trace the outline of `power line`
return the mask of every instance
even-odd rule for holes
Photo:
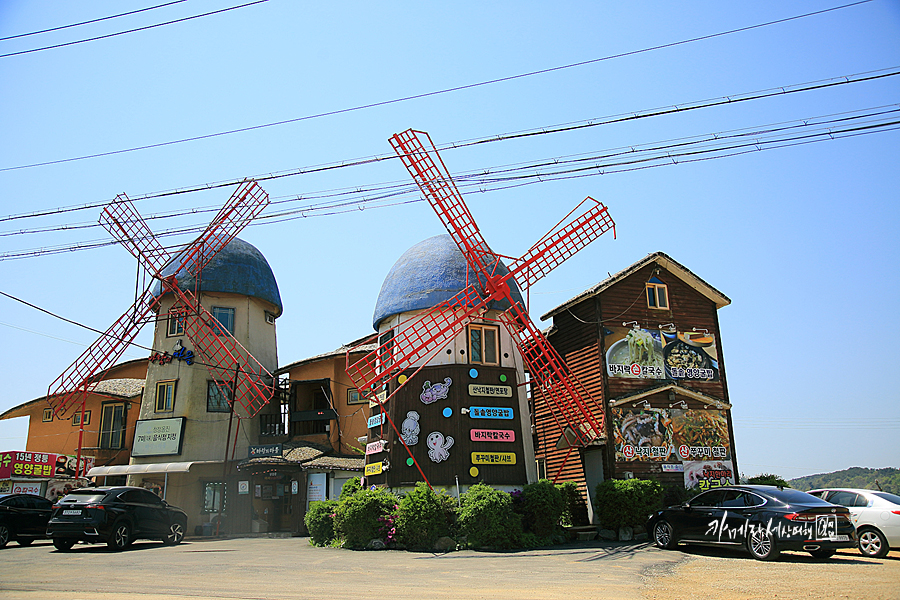
[[[629,146],[590,154],[548,159],[526,164],[517,164],[459,174],[453,177],[461,192],[490,192],[557,180],[587,177],[724,158],[760,151],[900,129],[900,105],[856,111],[861,114],[844,113],[750,128],[666,141],[644,146]],[[312,216],[330,216],[370,208],[379,208],[422,201],[421,198],[405,201],[384,202],[420,192],[412,183],[398,184],[391,183],[367,188],[356,188],[354,194],[334,202],[296,208],[260,217],[251,226],[284,222]],[[119,242],[108,240],[95,240],[76,244],[67,244],[0,254],[0,260],[21,259],[113,245]],[[203,224],[162,231],[154,235],[159,238],[203,231]]]
[[[169,6],[187,1],[188,0],[175,0],[163,4],[104,17],[67,25],[26,33],[9,36],[0,38],[0,41],[4,41],[46,33],[104,21],[148,11]]]
[[[661,107],[591,119],[484,137],[447,143],[440,146],[439,150],[455,149],[482,144],[564,132],[616,123],[762,99],[777,96],[809,91],[816,91],[832,87],[865,82],[900,75],[900,66],[783,86]],[[248,177],[257,181],[262,181],[364,165],[385,160],[394,160],[396,155],[386,155],[345,160],[334,163],[300,168]],[[241,177],[231,180],[206,183],[165,191],[132,196],[131,200],[136,201],[195,192],[236,185],[246,177]],[[97,208],[110,204],[110,199],[97,202],[0,217],[0,222],[40,217]],[[25,233],[36,233],[42,230],[20,230],[0,233],[0,237]],[[198,211],[194,209],[177,213],[169,213],[170,216]],[[203,211],[219,209],[210,207],[199,209]],[[55,227],[48,230],[57,231],[63,230]]]
[[[874,0],[861,0],[852,3],[758,24],[635,50],[544,69],[428,92],[412,95],[400,98],[372,103],[279,121],[164,142],[81,156],[10,167],[0,168],[0,172],[58,164],[120,154],[196,141],[251,131],[357,111],[465,90],[588,65],[606,61],[679,46],[801,19],[864,4]]]
[[[31,53],[89,42],[123,35],[155,28],[191,20],[238,9],[266,2],[269,0],[255,0],[255,1],[240,5],[192,16],[146,26],[99,36],[31,49],[3,54],[0,54],[0,58],[3,58]]]

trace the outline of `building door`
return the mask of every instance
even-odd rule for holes
[[[592,447],[585,450],[583,454],[583,465],[588,496],[588,513],[590,523],[596,524],[594,497],[597,485],[604,481],[604,476],[603,459],[605,451],[605,447]]]

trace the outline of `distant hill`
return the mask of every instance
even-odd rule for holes
[[[847,469],[830,473],[816,474],[789,480],[789,484],[794,488],[803,491],[820,488],[837,487],[869,489],[877,490],[876,478],[883,491],[900,495],[900,469],[890,468],[873,469],[860,467],[854,467]]]

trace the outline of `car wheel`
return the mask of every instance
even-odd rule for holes
[[[69,551],[75,545],[75,540],[71,539],[63,538],[53,538],[53,544],[56,549],[60,551]]]
[[[5,524],[0,524],[0,548],[5,547],[8,543],[10,539],[11,535],[9,528]]]
[[[184,539],[184,525],[176,521],[175,523],[171,524],[166,535],[162,540],[165,545],[177,545]]]
[[[671,549],[675,547],[676,543],[674,537],[674,532],[672,527],[666,520],[661,520],[654,525],[652,530],[653,540],[656,546],[663,549]]]
[[[822,559],[826,559],[831,557],[835,555],[836,550],[832,549],[824,548],[820,548],[817,550],[810,551],[811,556],[815,558]]]
[[[746,544],[748,550],[755,559],[766,561],[776,559],[780,553],[777,547],[776,541],[771,532],[760,526],[751,526],[750,536],[747,537]]]
[[[34,538],[18,538],[16,541],[18,545],[23,546],[27,546],[31,544],[34,540]]]
[[[123,521],[115,524],[112,532],[107,542],[108,547],[112,550],[117,551],[123,550],[131,541],[131,534],[130,527],[127,522]]]
[[[889,551],[889,547],[886,539],[882,533],[876,529],[867,528],[859,531],[858,546],[861,553],[865,556],[873,558],[881,558],[887,555]]]

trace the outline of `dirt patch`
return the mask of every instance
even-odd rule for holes
[[[804,553],[785,553],[775,562],[757,561],[746,555],[735,553],[724,554],[717,549],[681,547],[677,552],[682,552],[688,559],[672,567],[670,574],[657,573],[646,579],[642,595],[646,600],[691,600],[695,599],[766,600],[774,598],[795,599],[837,599],[900,600],[900,552],[894,551],[883,559],[869,559],[854,551],[842,551],[829,559],[815,559]]]

